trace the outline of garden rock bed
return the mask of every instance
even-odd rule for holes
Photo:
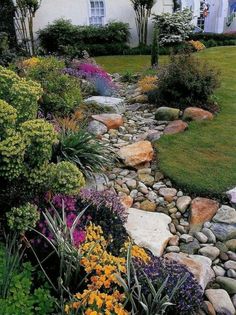
[[[236,248],[236,239],[235,209],[227,205],[221,205],[215,200],[200,197],[194,198],[183,192],[173,187],[172,183],[157,169],[154,152],[151,142],[159,138],[164,134],[182,132],[187,128],[187,124],[178,120],[180,112],[171,109],[171,115],[157,116],[155,107],[145,104],[127,104],[123,117],[124,123],[116,131],[110,130],[101,136],[102,141],[113,148],[120,159],[112,169],[106,173],[108,181],[105,185],[116,192],[126,207],[129,214],[127,226],[127,230],[136,243],[147,248],[156,255],[165,255],[173,260],[182,262],[192,271],[201,285],[206,291],[208,309],[214,309],[219,313],[220,305],[215,297],[221,291],[226,301],[230,301],[227,306],[228,314],[234,314],[236,305],[236,294],[234,290],[236,281],[236,272],[235,268],[236,256],[231,250]],[[120,93],[129,100],[135,85],[123,86]],[[203,119],[211,119],[210,114],[205,114],[200,110],[204,114]],[[229,280],[227,286],[219,276]],[[169,122],[172,118],[173,122]]]

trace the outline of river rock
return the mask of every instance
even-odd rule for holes
[[[187,209],[189,206],[191,202],[191,198],[188,196],[181,196],[183,197],[179,197],[176,204],[177,206],[177,207],[181,213],[184,213]]]
[[[216,243],[216,237],[212,231],[208,228],[204,228],[200,231],[207,236],[209,244],[210,243]]]
[[[232,239],[225,242],[225,243],[229,250],[236,252],[236,239]]]
[[[211,259],[213,261],[219,256],[220,252],[220,250],[216,247],[211,246],[208,246],[204,247],[199,250],[199,254],[200,254]]]
[[[160,188],[159,192],[159,196],[160,194],[166,201],[171,202],[176,195],[177,194],[177,190],[173,188]]]
[[[97,115],[92,115],[92,119],[93,119],[102,123],[109,129],[107,130],[113,129],[117,129],[121,126],[122,126],[124,122],[122,116],[119,114],[101,114]]]
[[[236,224],[236,210],[233,208],[226,205],[223,205],[217,212],[215,216],[213,218],[213,222],[219,223],[232,224]]]
[[[224,315],[235,315],[235,309],[233,304],[228,294],[225,290],[219,289],[209,289],[205,291],[205,294],[209,300],[212,304],[217,314]]]
[[[149,250],[156,256],[161,256],[170,239],[174,236],[171,234],[168,226],[171,221],[170,217],[162,213],[152,212],[148,212],[133,208],[128,209],[128,217],[127,222],[125,226],[129,235],[133,239],[136,244]]]
[[[148,200],[143,200],[145,201],[141,202],[140,207],[140,209],[147,211],[154,212],[156,210],[156,206],[155,202],[152,202]]]
[[[217,239],[221,241],[225,241],[230,240],[236,238],[236,224],[231,224],[231,225],[220,223],[212,223],[210,228],[215,235]]]
[[[193,200],[192,200],[190,212],[190,229],[192,234],[195,231],[200,231],[201,228],[204,223],[211,220],[212,218],[216,213],[219,208],[219,203],[211,199],[197,197]]]
[[[186,243],[181,243],[180,248],[181,252],[188,254],[196,254],[200,248],[200,246],[198,240],[194,239],[193,241],[185,244]]]
[[[207,285],[214,277],[214,273],[212,269],[211,270],[211,265],[212,263],[210,259],[206,257],[198,255],[188,255],[181,253],[178,254],[174,253],[169,253],[164,256],[164,257],[177,262],[186,266],[193,274],[203,289],[204,290]]]
[[[226,269],[231,269],[236,270],[236,261],[230,260],[228,260],[228,261],[224,263],[225,270]]]
[[[236,187],[234,187],[234,188],[226,192],[226,193],[230,200],[232,204],[236,204]]]
[[[189,107],[185,109],[183,116],[183,120],[188,121],[197,121],[208,120],[212,120],[214,116],[213,115],[213,114],[208,111],[204,110],[200,108],[194,107]]]
[[[171,122],[166,126],[166,128],[164,130],[164,134],[169,135],[176,134],[182,132],[183,132],[188,128],[188,124],[184,122],[181,120],[176,120]]]
[[[150,162],[153,159],[154,151],[150,141],[140,141],[129,145],[125,146],[121,148],[118,152],[118,156],[124,161],[125,165],[134,167],[146,162]]]
[[[216,278],[216,282],[220,284],[221,288],[222,288],[228,292],[230,294],[236,294],[236,280],[234,279],[233,279],[226,277],[220,277],[220,276]]]
[[[180,110],[176,108],[166,107],[162,107],[158,108],[156,113],[155,115],[155,119],[159,121],[170,121],[177,120],[179,118]]]
[[[101,135],[105,134],[108,130],[108,128],[102,123],[98,121],[94,120],[90,122],[89,123],[87,129],[87,131],[95,135]]]
[[[120,98],[109,97],[101,96],[93,96],[85,100],[82,102],[90,104],[95,104],[102,109],[106,108],[111,112],[120,114],[125,112],[126,107],[125,106],[124,99]]]

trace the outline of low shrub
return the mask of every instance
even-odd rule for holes
[[[27,120],[36,118],[37,114],[38,106],[38,101],[43,93],[41,86],[37,83],[30,80],[26,80],[25,78],[20,78],[17,74],[12,71],[7,69],[0,66],[0,99],[4,100],[12,105],[17,111],[17,121],[22,122]]]
[[[54,161],[69,161],[76,164],[87,177],[91,176],[95,173],[103,170],[105,166],[111,165],[112,158],[113,156],[111,151],[108,147],[104,145],[92,135],[82,128],[77,131],[67,130],[62,131],[59,135],[59,143],[54,148]]]
[[[0,248],[0,314],[11,315],[35,315],[33,314],[44,315],[51,314],[55,309],[55,299],[51,295],[49,289],[45,286],[39,287],[35,286],[33,277],[34,269],[29,262],[23,264],[22,266],[18,264],[15,267],[15,260],[16,256],[11,256],[9,251],[4,250],[3,245]],[[9,279],[9,267],[11,272],[11,276]]]
[[[37,206],[29,203],[26,203],[26,204],[19,207],[13,207],[6,215],[9,228],[14,231],[19,231],[20,233],[24,233],[25,231],[30,230],[31,227],[35,227],[37,222],[38,221],[40,216],[38,210]]]
[[[173,56],[172,55],[170,64],[162,68],[158,73],[158,81],[156,89],[149,94],[149,100],[160,106],[166,105],[184,109],[189,106],[197,106],[202,107],[206,106],[215,90],[219,85],[218,72],[205,63],[201,63],[197,58],[189,54],[182,54]]]
[[[129,38],[129,25],[121,22],[112,22],[100,27],[94,26],[76,26],[67,20],[60,19],[55,21],[42,30],[39,31],[39,40],[41,46],[47,54],[52,53],[69,56],[73,58],[78,57],[82,57],[84,49],[88,52],[92,56],[122,54],[123,50],[127,48],[127,42]]]
[[[49,189],[51,189],[53,193],[59,193],[71,195],[75,195],[79,193],[80,189],[85,185],[85,181],[83,175],[76,165],[66,161],[63,161],[56,164],[51,164],[49,169],[50,175]]]
[[[43,111],[46,113],[56,114],[61,116],[68,114],[74,110],[79,104],[81,100],[81,96],[80,85],[78,80],[62,72],[65,66],[64,62],[54,57],[49,57],[45,58],[41,58],[37,59],[27,60],[22,63],[23,68],[27,77],[40,83],[44,91],[40,105]]]
[[[158,80],[157,76],[145,76],[145,77],[138,81],[138,86],[142,93],[147,93],[155,89],[157,84]]]
[[[195,51],[200,51],[205,49],[206,48],[204,44],[202,42],[198,41],[190,40],[188,43],[192,46]]]

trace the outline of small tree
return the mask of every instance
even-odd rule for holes
[[[154,20],[157,24],[159,29],[160,45],[167,44],[171,44],[180,43],[188,38],[190,33],[194,30],[194,25],[192,24],[193,16],[193,12],[188,9],[184,9],[183,11],[179,11],[172,13],[174,14],[166,13],[165,13],[161,15],[154,15]]]
[[[33,28],[33,23],[35,16],[36,11],[39,9],[42,0],[12,0],[15,6],[15,21],[18,34],[22,41],[25,47],[26,52],[31,55],[35,55],[35,42]]]
[[[157,25],[156,24],[154,25],[153,34],[152,46],[151,55],[151,65],[153,68],[158,66],[159,58],[159,30]]]
[[[156,2],[156,0],[130,0],[134,9],[136,17],[135,19],[138,33],[139,41],[139,45],[146,45],[147,43],[148,29],[148,21],[151,15],[151,11],[153,7]]]

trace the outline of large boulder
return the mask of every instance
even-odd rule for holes
[[[183,120],[175,120],[171,122],[166,126],[166,128],[164,130],[164,134],[168,135],[173,134],[179,133],[184,131],[188,128],[188,124],[187,123],[182,121]]]
[[[219,289],[209,289],[205,291],[205,294],[209,300],[212,304],[217,314],[226,315],[235,315],[235,309],[233,304],[228,294],[225,290]]]
[[[93,119],[102,123],[110,130],[111,129],[117,129],[121,126],[123,125],[124,121],[123,122],[123,117],[119,114],[101,114],[97,115],[92,115],[92,117]]]
[[[164,257],[170,260],[175,261],[186,266],[190,272],[192,272],[199,284],[203,289],[203,291],[206,287],[208,283],[214,279],[214,272],[211,268],[212,262],[209,258],[203,256],[197,255],[189,255],[181,253],[169,253],[164,256]]]
[[[148,249],[156,256],[161,256],[170,239],[174,236],[171,234],[168,226],[171,222],[171,218],[163,213],[151,212],[144,211],[133,208],[128,209],[128,218],[127,222],[125,226],[129,235],[134,241],[138,245]]]
[[[192,233],[200,230],[202,226],[205,222],[210,221],[214,216],[219,208],[219,203],[214,200],[210,199],[197,197],[191,202],[190,221],[190,229]]]
[[[150,141],[140,141],[129,145],[125,146],[121,148],[118,152],[118,156],[123,160],[125,165],[133,167],[141,164],[146,162],[150,162],[153,159],[154,151]]]
[[[178,119],[180,114],[180,110],[176,108],[166,107],[161,107],[159,108],[158,108],[156,113],[155,115],[155,119],[159,121],[171,121],[176,120]]]
[[[102,109],[108,109],[109,112],[120,113],[118,114],[124,113],[126,108],[125,107],[124,99],[120,98],[109,97],[101,96],[92,96],[85,100],[84,99],[84,103],[91,104],[95,104]]]
[[[189,107],[185,109],[183,116],[183,120],[188,121],[197,121],[208,120],[212,120],[214,116],[213,115],[213,114],[208,111],[204,110],[200,108],[194,107]]]

